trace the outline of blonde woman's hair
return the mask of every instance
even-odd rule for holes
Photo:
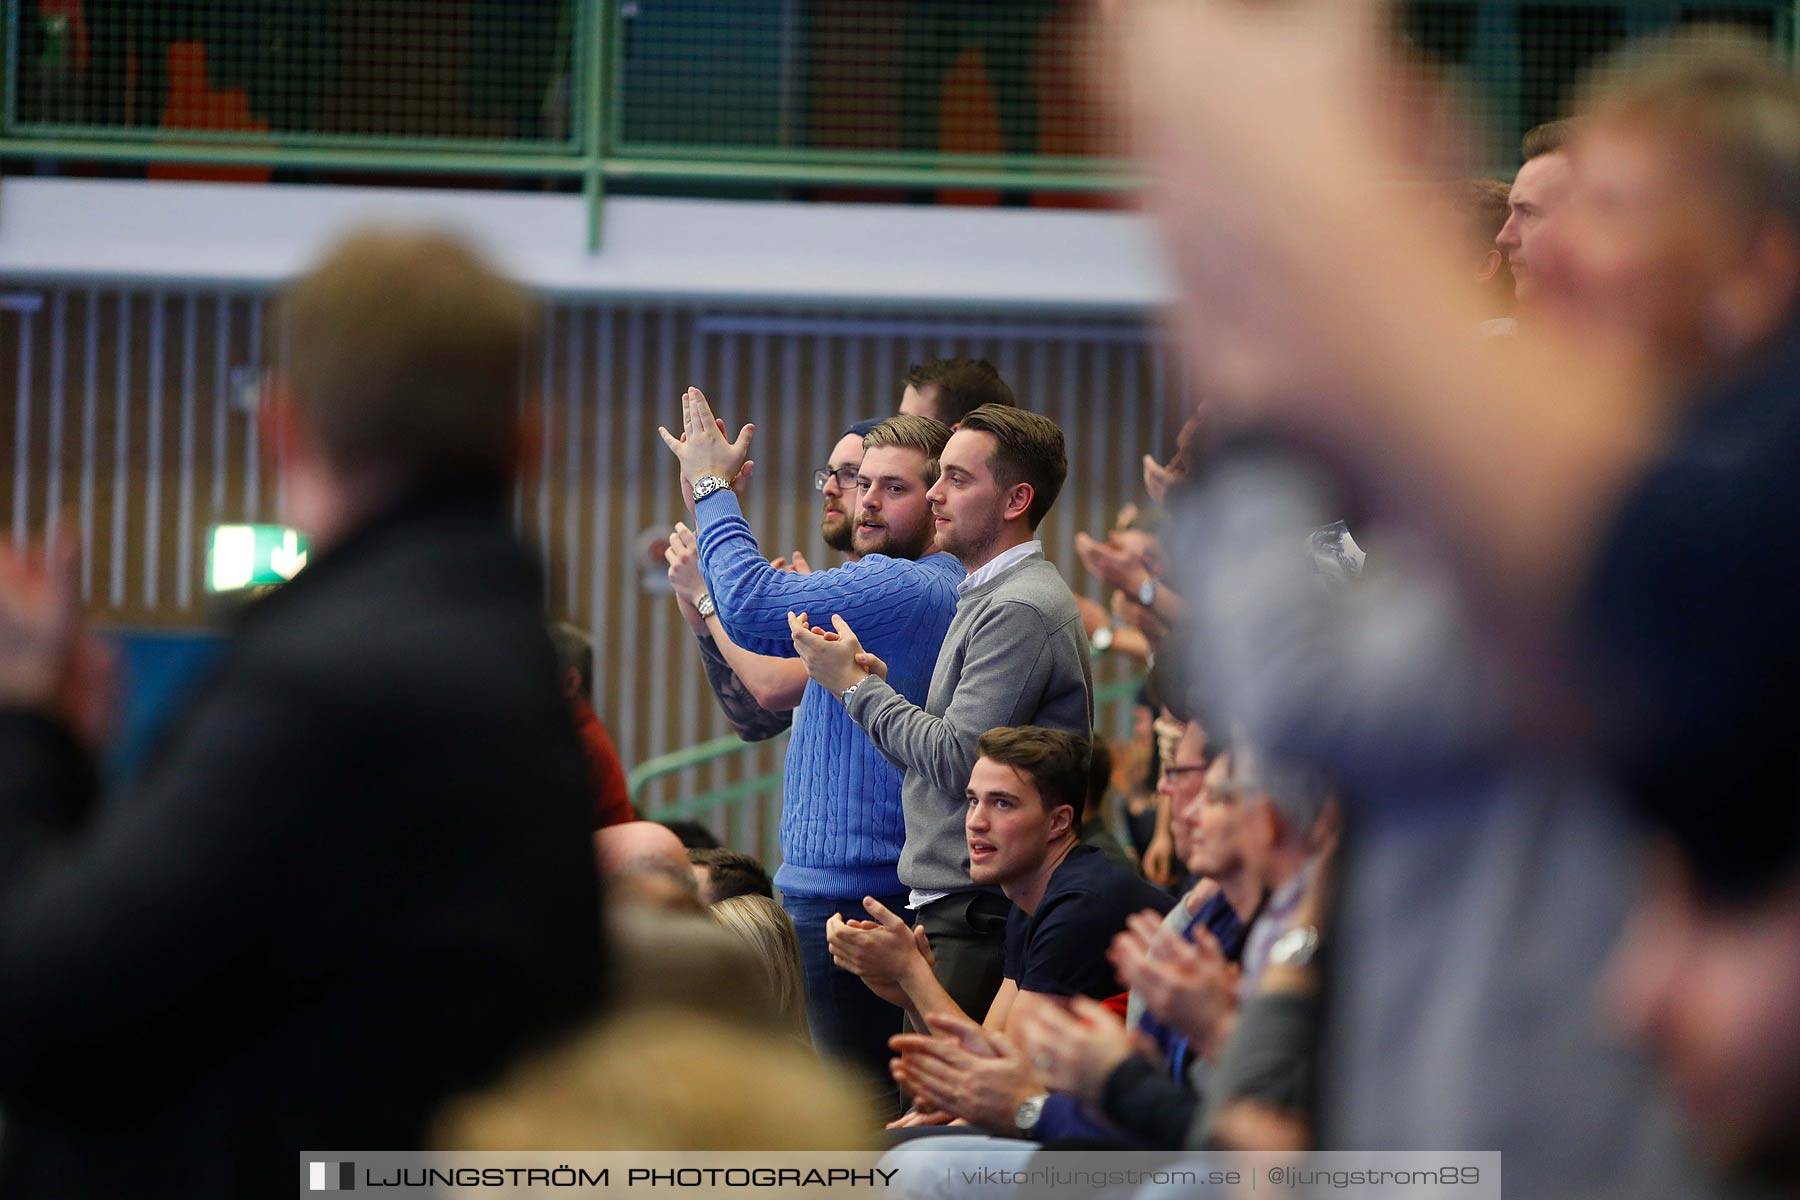
[[[877,1124],[864,1090],[840,1069],[790,1041],[691,1011],[639,1010],[609,1019],[555,1052],[522,1063],[493,1089],[449,1103],[436,1121],[432,1143],[441,1150],[482,1151],[560,1150],[707,1151],[865,1150]]]
[[[708,912],[720,926],[738,938],[753,951],[764,971],[771,1000],[784,1025],[803,1045],[812,1046],[805,1008],[804,973],[798,937],[793,921],[776,901],[760,895],[743,895],[726,899],[709,907]]]

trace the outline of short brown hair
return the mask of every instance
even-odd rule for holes
[[[953,431],[946,425],[929,417],[903,414],[889,418],[873,428],[864,436],[864,451],[886,447],[896,447],[917,450],[925,456],[925,480],[928,485],[936,483],[940,470],[939,458]]]
[[[518,456],[518,405],[533,359],[536,308],[524,291],[501,276],[463,241],[443,233],[365,231],[345,238],[278,297],[269,332],[271,360],[291,385],[296,409],[324,456],[340,469],[379,469],[413,479],[463,475],[508,476]]]
[[[1713,29],[1694,31],[1655,39],[1624,54],[1599,72],[1587,87],[1583,120],[1635,124],[1676,139],[1704,156],[1717,171],[1721,183],[1747,210],[1777,213],[1788,222],[1800,227],[1800,83],[1776,62],[1767,46],[1743,36]]]
[[[1444,185],[1445,198],[1455,216],[1473,241],[1490,247],[1510,217],[1510,186],[1503,181],[1486,178],[1465,178]]]
[[[1541,124],[1527,131],[1521,142],[1522,162],[1529,162],[1539,157],[1565,151],[1579,129],[1580,121],[1575,118],[1566,118]]]
[[[689,863],[706,869],[709,885],[702,889],[702,900],[709,904],[740,895],[774,896],[772,881],[765,867],[751,855],[724,848],[690,848],[688,852]]]
[[[982,735],[978,742],[978,756],[1018,769],[1032,779],[1047,811],[1063,804],[1072,807],[1078,824],[1088,790],[1090,744],[1087,739],[1060,730],[1036,726],[997,727]]]
[[[549,625],[549,635],[557,656],[559,669],[563,671],[573,670],[577,672],[582,693],[591,698],[595,650],[593,638],[578,627],[565,622],[556,622]]]
[[[1029,527],[1035,531],[1054,503],[1066,479],[1068,467],[1064,437],[1059,427],[1049,418],[1014,407],[987,405],[968,413],[962,420],[958,429],[992,434],[998,444],[992,460],[992,470],[1003,489],[1025,482],[1033,487],[1033,498],[1027,517]]]
[[[934,402],[945,425],[955,426],[970,412],[985,405],[1016,406],[1014,392],[989,360],[962,358],[940,359],[933,358],[910,366],[901,383],[922,390],[928,385],[939,388]]]

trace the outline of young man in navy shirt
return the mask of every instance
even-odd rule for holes
[[[1030,1007],[1078,994],[1102,1000],[1123,991],[1107,958],[1107,948],[1131,915],[1146,908],[1165,913],[1172,897],[1079,841],[1078,815],[1087,790],[1088,741],[1063,731],[1039,727],[997,728],[982,736],[968,786],[965,825],[972,883],[999,887],[1015,907],[1007,922],[1004,982],[977,1030],[933,975],[922,929],[909,930],[903,920],[873,898],[864,901],[873,921],[831,921],[827,936],[835,959],[881,995],[907,1008],[915,1028],[933,1032],[896,1040],[907,1052],[899,1076],[914,1094],[935,1092],[940,1117],[963,1116],[981,1125],[1010,1127],[1018,1103],[1045,1090],[1005,1037],[1005,1030]],[[971,1043],[1011,1064],[1004,1077],[937,1087]],[[944,1104],[951,1089],[974,1101],[964,1105]]]

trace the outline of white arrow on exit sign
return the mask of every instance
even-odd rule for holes
[[[271,569],[284,579],[291,579],[306,564],[307,552],[299,549],[296,531],[289,529],[282,543],[271,550],[269,560]]]

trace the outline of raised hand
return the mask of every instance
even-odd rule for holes
[[[683,396],[682,436],[677,437],[665,427],[658,426],[658,434],[681,464],[681,474],[684,480],[693,481],[710,475],[734,482],[748,462],[748,451],[754,431],[754,425],[744,425],[735,441],[727,441],[724,424],[715,417],[704,395],[696,388],[689,387]]]
[[[1152,455],[1146,454],[1143,459],[1143,478],[1147,494],[1158,505],[1165,504],[1168,490],[1182,478],[1166,465],[1158,463]]]

